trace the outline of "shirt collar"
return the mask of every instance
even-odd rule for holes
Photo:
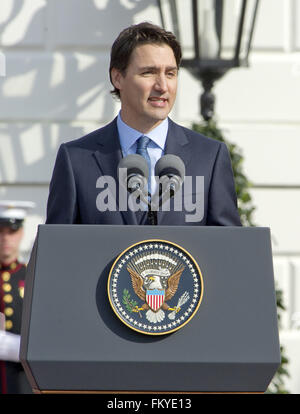
[[[143,133],[134,129],[129,126],[122,120],[120,111],[117,118],[117,125],[118,129],[121,148],[126,152],[133,145],[134,145],[137,140]],[[168,129],[168,118],[164,119],[158,126],[146,134],[157,146],[164,150]]]

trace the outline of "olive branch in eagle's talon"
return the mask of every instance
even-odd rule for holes
[[[128,290],[124,288],[123,292],[123,296],[122,301],[126,308],[129,312],[138,312],[140,317],[142,317],[142,316],[139,309],[137,305],[137,302],[131,299],[130,300],[131,296]]]

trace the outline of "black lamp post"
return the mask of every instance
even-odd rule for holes
[[[182,66],[188,69],[192,75],[202,82],[204,93],[200,96],[201,114],[206,121],[213,117],[215,98],[212,89],[215,81],[222,77],[229,69],[241,66],[247,66],[253,35],[259,0],[157,0],[163,27],[173,32],[181,43],[184,51],[182,62]],[[184,15],[184,22],[180,17]],[[191,56],[185,56],[187,52]]]

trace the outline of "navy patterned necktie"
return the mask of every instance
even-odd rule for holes
[[[151,195],[151,162],[149,154],[147,148],[150,142],[150,138],[147,138],[149,137],[142,135],[137,141],[137,148],[136,153],[142,156],[146,159],[148,166],[149,170],[148,187],[148,191]]]

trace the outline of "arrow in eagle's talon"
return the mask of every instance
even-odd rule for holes
[[[168,310],[169,311],[175,311],[177,313],[180,311],[181,307],[180,306],[176,306],[173,308],[169,307]]]
[[[143,308],[140,308],[137,306],[131,310],[134,312],[139,313],[139,315],[142,319],[142,316],[140,312],[140,310],[143,310]]]

